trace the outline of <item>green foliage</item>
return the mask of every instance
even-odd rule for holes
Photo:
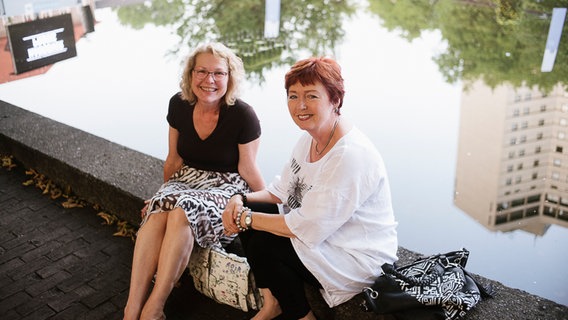
[[[145,25],[150,23],[159,26],[164,26],[171,25],[173,21],[176,21],[180,19],[185,11],[185,1],[181,0],[169,0],[165,1],[153,1],[121,7],[116,10],[118,18],[122,23],[130,26],[135,29],[142,29]]]
[[[149,23],[161,26],[171,27],[181,40],[179,46],[171,50],[173,54],[190,49],[205,41],[220,41],[234,49],[244,61],[249,78],[255,78],[260,82],[264,81],[263,73],[267,70],[281,65],[293,63],[299,50],[306,50],[313,55],[329,54],[342,41],[344,34],[342,27],[343,19],[355,13],[355,6],[348,1],[336,0],[287,0],[281,1],[280,35],[274,39],[264,39],[264,0],[154,0],[143,4],[122,7],[118,11],[118,17],[122,23],[138,29]]]
[[[568,76],[568,49],[566,42],[568,23],[566,23],[553,72],[541,73],[540,69],[553,7],[568,5],[567,0],[369,0],[368,10],[379,18],[388,30],[398,32],[409,41],[420,37],[424,31],[439,30],[447,44],[447,50],[434,58],[444,78],[451,83],[461,81],[467,83],[481,78],[491,88],[505,82],[517,86],[537,86],[546,92],[559,83],[565,83]],[[180,37],[179,46],[171,49],[174,54],[189,49],[204,41],[221,41],[237,51],[243,60],[249,76],[262,82],[264,70],[294,62],[298,53],[306,51],[313,55],[331,54],[345,36],[342,26],[344,19],[353,15],[357,8],[350,1],[334,0],[281,0],[280,35],[274,39],[263,38],[264,22],[264,0],[154,0],[142,4],[123,7],[118,10],[118,16],[123,23],[138,29],[149,23],[169,27]]]
[[[461,80],[467,83],[481,78],[490,88],[505,83],[515,86],[538,86],[542,91],[548,91],[560,83],[565,85],[568,77],[567,61],[568,49],[566,42],[568,24],[564,24],[563,39],[559,47],[553,72],[543,74],[540,70],[553,7],[566,6],[568,1],[548,0],[536,1],[529,0],[370,0],[370,10],[381,18],[384,26],[390,30],[398,30],[408,41],[419,37],[424,30],[439,30],[448,45],[447,51],[434,58],[446,80],[451,83]]]
[[[411,40],[419,37],[423,30],[433,29],[435,19],[434,15],[437,1],[413,0],[369,0],[369,11],[375,14],[382,19],[383,25],[388,31],[399,31],[406,39]]]

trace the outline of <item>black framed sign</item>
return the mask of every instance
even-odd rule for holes
[[[20,23],[6,26],[7,33],[12,55],[15,73],[18,74],[42,67],[60,61],[74,57],[77,55],[75,43],[74,29],[71,14],[65,14],[57,16]]]

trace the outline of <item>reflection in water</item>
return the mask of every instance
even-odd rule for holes
[[[171,49],[172,53],[179,53],[195,47],[201,42],[216,40],[221,41],[236,51],[243,60],[249,81],[255,79],[261,84],[264,80],[264,73],[276,67],[290,65],[297,60],[298,54],[305,49],[315,56],[332,52],[337,44],[342,40],[344,33],[342,26],[344,18],[351,16],[355,11],[355,6],[351,1],[335,0],[328,1],[308,0],[293,0],[281,1],[280,14],[280,29],[277,37],[268,39],[264,37],[265,20],[263,15],[265,2],[256,0],[223,1],[219,0],[174,1],[166,0],[154,0],[146,3],[118,8],[117,13],[121,22],[136,28],[141,28],[147,23],[163,26],[171,27],[179,37],[179,46]]]
[[[560,42],[563,27],[566,15],[567,8],[554,8],[553,11],[551,20],[546,44],[541,69],[542,72],[548,72],[552,71]]]
[[[455,204],[483,225],[491,230],[507,231],[522,229],[537,235],[543,235],[551,223],[568,227],[568,146],[566,134],[568,133],[568,93],[559,85],[548,94],[526,88],[515,88],[505,85],[499,86],[493,90],[480,82],[475,82],[469,91],[462,94],[458,157],[455,182]]]
[[[405,37],[410,40],[417,38],[425,30],[439,29],[449,48],[434,59],[448,82],[463,81],[465,89],[462,95],[460,134],[455,191],[455,204],[491,231],[507,231],[522,229],[542,236],[551,223],[568,226],[568,145],[564,142],[567,128],[568,96],[566,90],[568,46],[560,46],[557,51],[558,61],[552,73],[540,73],[545,43],[554,7],[562,3],[553,1],[498,1],[476,0],[461,1],[449,0],[416,2],[408,0],[394,1],[370,0],[370,10],[383,18],[385,28],[402,30]]]
[[[385,26],[390,30],[402,30],[404,36],[410,40],[417,38],[424,30],[440,30],[448,46],[447,51],[438,55],[435,59],[443,76],[451,83],[461,80],[465,85],[481,79],[490,87],[495,87],[503,83],[507,83],[515,87],[525,86],[530,87],[536,86],[547,92],[560,83],[566,84],[568,74],[568,46],[562,44],[558,49],[553,73],[540,73],[541,65],[552,13],[554,7],[566,7],[566,0],[548,1],[518,0],[455,0],[423,1],[403,0],[393,1],[369,0],[371,5],[370,9],[382,18]],[[563,26],[563,35],[568,34],[568,23]]]

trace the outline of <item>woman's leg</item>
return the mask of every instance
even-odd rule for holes
[[[147,298],[152,279],[157,269],[158,261],[160,250],[166,229],[166,224],[168,216],[167,213],[157,213],[151,215],[138,232],[135,244],[133,258],[129,293],[127,303],[125,309],[124,319],[138,319]]]
[[[159,319],[164,316],[163,311],[166,302],[175,284],[179,279],[187,266],[194,242],[194,237],[186,216],[184,211],[180,207],[168,212],[167,225],[162,243],[158,261],[156,277],[154,287],[141,313],[141,319]]]
[[[273,308],[277,305],[282,310],[283,316],[287,319],[311,319],[314,313],[311,313],[309,304],[305,295],[304,283],[308,282],[319,287],[322,287],[317,280],[305,267],[297,255],[291,243],[290,239],[263,232],[255,231],[250,234],[245,252],[247,252],[247,257],[253,271],[257,285],[261,288],[269,289],[270,293],[270,298],[274,297],[277,303],[271,303],[266,307]],[[275,309],[263,311],[262,308],[259,314],[271,314]]]

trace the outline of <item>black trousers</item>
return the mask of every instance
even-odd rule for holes
[[[318,281],[304,265],[296,253],[289,238],[278,236],[267,232],[251,230],[239,234],[242,245],[255,278],[256,283],[259,288],[268,288],[278,300],[283,313],[278,319],[298,319],[304,317],[311,309],[305,294],[305,283],[321,288],[322,286]],[[267,204],[260,204],[248,203],[252,211],[268,213],[278,213],[277,205]]]

